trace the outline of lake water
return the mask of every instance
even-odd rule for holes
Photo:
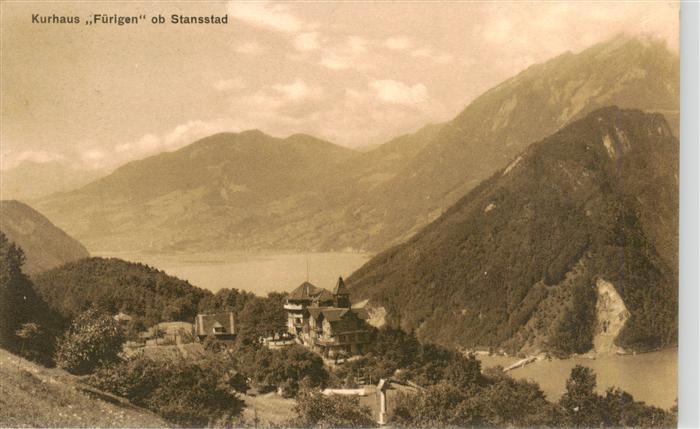
[[[370,254],[336,252],[332,253],[262,254],[227,253],[176,254],[156,255],[135,253],[101,252],[94,256],[115,257],[134,262],[140,262],[164,271],[169,274],[188,281],[194,285],[215,292],[223,288],[235,288],[250,291],[262,296],[273,291],[291,291],[307,279],[307,262],[308,264],[308,279],[313,284],[330,290],[335,286],[338,276],[347,277],[370,258]]]
[[[573,367],[578,364],[592,368],[597,375],[598,391],[603,394],[608,387],[619,387],[633,395],[635,399],[666,409],[674,405],[677,395],[677,377],[678,355],[677,349],[670,349],[655,352],[621,356],[603,356],[592,359],[578,357],[561,360],[544,360],[510,371],[509,374],[515,378],[532,380],[538,383],[549,399],[555,401],[565,392],[565,383]],[[497,356],[478,356],[485,368],[498,365],[506,366],[521,359]]]

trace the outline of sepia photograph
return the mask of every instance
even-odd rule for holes
[[[451,428],[669,428],[678,426],[680,126],[681,73],[680,1],[203,1],[2,1],[0,14],[0,427]]]

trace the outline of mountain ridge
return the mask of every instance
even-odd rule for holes
[[[346,280],[356,300],[369,299],[372,306],[385,308],[389,323],[417,333],[421,340],[462,347],[505,347],[509,352],[550,350],[564,354],[588,352],[598,325],[595,316],[596,294],[594,286],[599,278],[613,284],[632,314],[618,338],[618,344],[636,351],[674,344],[677,333],[677,240],[667,244],[663,237],[677,237],[677,194],[678,144],[662,115],[608,107],[594,112],[531,146],[453,205],[438,218],[407,241],[377,255]],[[669,220],[661,225],[648,219],[660,207],[670,211]],[[639,199],[638,181],[646,188],[645,197]],[[655,161],[663,163],[650,170]]]
[[[401,136],[365,153],[333,146],[312,144],[321,140],[303,134],[275,140],[259,131],[237,134],[245,140],[272,139],[298,151],[309,146],[316,148],[313,160],[298,153],[303,160],[293,166],[291,154],[263,160],[258,153],[241,154],[239,168],[251,177],[244,179],[231,173],[232,149],[206,152],[201,140],[178,151],[149,158],[151,164],[129,163],[144,180],[123,180],[121,187],[113,174],[76,191],[41,200],[39,207],[59,225],[80,239],[91,249],[167,252],[225,250],[353,251],[376,252],[406,240],[530,144],[558,130],[568,122],[604,105],[664,111],[673,125],[678,107],[678,59],[661,44],[623,36],[574,54],[564,54],[546,62],[532,66],[476,98],[451,121],[422,128],[415,133]],[[185,151],[201,154],[200,162],[183,159],[178,168],[169,161]],[[124,196],[123,201],[109,200],[116,195]],[[296,144],[298,139],[308,142],[306,146]],[[268,187],[252,186],[268,182]],[[158,176],[160,170],[172,173]]]

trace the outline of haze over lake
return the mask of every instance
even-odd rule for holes
[[[307,261],[308,263],[308,280],[317,286],[331,289],[339,276],[347,277],[366,262],[372,255],[361,253],[340,252],[318,253],[208,253],[186,254],[154,254],[111,252],[105,251],[94,256],[115,257],[152,266],[169,274],[188,281],[194,285],[215,292],[223,288],[235,288],[252,292],[262,296],[274,291],[283,292],[292,290],[307,279]]]

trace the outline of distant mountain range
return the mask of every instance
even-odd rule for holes
[[[417,132],[393,140],[367,152],[351,151],[303,134],[279,140],[257,131],[211,136],[172,153],[165,153],[130,163],[80,189],[43,198],[37,205],[48,217],[93,250],[145,250],[157,252],[219,250],[359,250],[376,252],[408,239],[489,176],[506,165],[529,144],[556,131],[569,122],[607,104],[664,113],[674,133],[677,129],[679,88],[678,58],[659,43],[622,36],[575,54],[567,53],[542,64],[535,65],[478,97],[454,119],[446,123],[427,126]]]
[[[32,201],[55,193],[68,191],[76,189],[106,174],[103,170],[93,170],[75,169],[56,161],[44,163],[40,163],[29,161],[25,161],[10,169],[0,170],[1,193],[0,198],[7,200],[14,199],[22,201]]]
[[[85,247],[53,224],[44,216],[25,204],[14,200],[0,200],[0,229],[7,237],[11,241],[21,247],[24,252],[26,261],[22,271],[32,275],[89,256]]]
[[[369,299],[371,306],[384,308],[388,323],[416,332],[422,341],[469,347],[502,347],[511,352],[553,350],[566,354],[586,352],[592,348],[596,330],[606,330],[599,319],[595,283],[612,283],[630,315],[616,339],[619,346],[640,351],[676,344],[677,332],[678,167],[679,145],[663,115],[609,107],[595,111],[541,141],[533,144],[452,206],[445,213],[406,242],[377,255],[347,280],[355,300]]]
[[[265,225],[272,227],[293,219],[303,222],[304,214],[324,207],[320,189],[342,173],[341,164],[356,152],[307,135],[294,135],[284,139],[275,138],[255,130],[240,133],[224,133],[210,136],[174,152],[161,154],[122,166],[111,174],[76,191],[55,195],[42,201],[39,206],[61,225],[81,238],[90,248],[115,250],[121,249],[192,250],[249,247],[254,240],[270,240],[263,247],[273,248],[287,237],[296,238],[298,231],[274,230],[280,237],[265,238]]]

